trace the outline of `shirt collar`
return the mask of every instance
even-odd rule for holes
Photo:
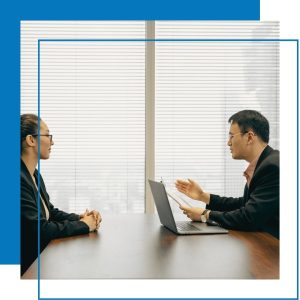
[[[257,157],[252,161],[251,161],[246,169],[243,174],[246,178],[248,186],[249,186],[250,183],[252,179],[257,163],[261,155],[265,148],[263,148]]]

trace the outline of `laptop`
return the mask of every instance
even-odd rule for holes
[[[187,221],[179,221],[175,222],[175,221],[168,198],[167,193],[165,187],[162,183],[150,180],[148,180],[154,199],[155,203],[158,213],[161,224],[173,232],[177,234],[183,235],[198,234],[215,234],[228,233],[228,230],[214,224],[214,226],[208,225],[206,223]]]

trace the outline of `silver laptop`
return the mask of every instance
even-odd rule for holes
[[[228,233],[228,230],[215,225],[213,226],[209,225],[206,223],[187,221],[179,221],[175,222],[166,191],[165,187],[162,183],[150,180],[148,180],[150,185],[161,224],[170,230],[177,234],[181,234],[185,235],[192,234],[213,234]]]

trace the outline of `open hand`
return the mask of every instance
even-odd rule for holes
[[[188,181],[181,180],[177,180],[175,183],[175,185],[178,191],[184,194],[193,199],[197,200],[201,200],[201,197],[204,192],[200,186],[194,181],[192,179],[188,179]]]

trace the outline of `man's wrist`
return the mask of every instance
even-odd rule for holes
[[[204,223],[208,220],[209,216],[210,210],[207,209],[203,210],[203,211],[200,216],[200,218],[201,222],[205,222]]]
[[[212,211],[208,210],[207,209],[206,216],[206,220],[210,219],[209,218],[210,212]]]
[[[204,191],[201,195],[200,199],[198,199],[208,205],[210,201],[210,194],[205,192]]]

